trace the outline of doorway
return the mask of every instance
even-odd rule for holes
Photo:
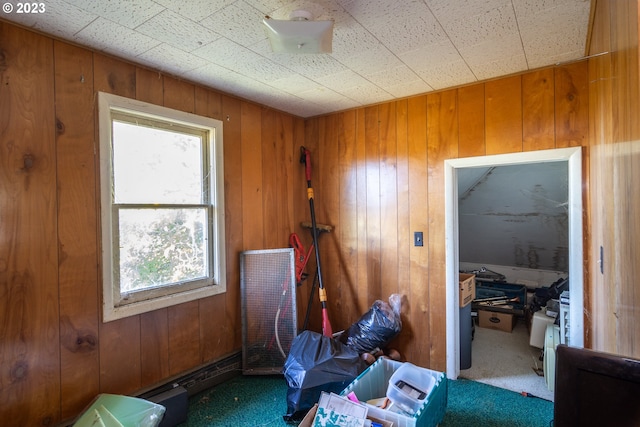
[[[459,249],[458,190],[458,173],[461,169],[554,162],[566,162],[568,173],[568,240],[569,244],[568,267],[570,282],[570,290],[569,339],[572,346],[583,347],[583,337],[584,331],[582,315],[583,311],[583,279],[582,262],[583,258],[582,235],[582,160],[580,147],[557,149],[469,158],[445,160],[445,197],[446,255],[447,357],[447,377],[453,379],[457,379],[460,372],[460,353],[458,283]]]

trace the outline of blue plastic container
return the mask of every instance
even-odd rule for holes
[[[445,373],[418,367],[434,377],[435,382],[430,392],[415,414],[411,415],[398,413],[365,403],[369,400],[385,397],[388,391],[390,379],[397,370],[405,364],[385,358],[380,358],[360,375],[346,388],[342,391],[341,395],[345,396],[352,391],[360,401],[368,407],[368,415],[383,420],[393,422],[394,427],[435,427],[442,422],[446,410],[447,400],[447,381]]]
[[[491,306],[480,306],[475,302],[473,303],[474,309],[481,309],[492,311],[510,313],[517,315],[523,315],[525,307],[527,303],[527,288],[523,285],[497,282],[489,282],[477,280],[476,283],[476,300],[483,298],[489,298],[499,296],[504,296],[510,299],[517,298],[517,302],[513,302],[508,304],[514,308],[507,309],[499,305]]]

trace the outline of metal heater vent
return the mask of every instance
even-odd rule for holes
[[[243,363],[242,363],[243,374],[277,374],[281,373],[292,342],[297,333],[297,318],[294,249],[281,249],[245,251],[240,253],[241,285]]]

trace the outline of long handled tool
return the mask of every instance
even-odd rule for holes
[[[305,256],[305,250],[299,238],[295,232],[290,235],[290,246],[294,249],[296,260],[296,280],[297,286],[301,286],[302,283],[309,275],[304,271],[314,249],[314,245],[312,242]],[[311,311],[313,303],[314,295],[318,280],[317,269],[312,282],[312,283],[304,321],[301,331],[307,330]],[[332,227],[330,225],[322,224],[316,224],[319,233],[332,231]],[[312,224],[309,222],[301,222],[301,226],[310,230],[312,230]]]
[[[319,249],[318,248],[318,231],[315,214],[314,199],[314,193],[311,181],[311,158],[310,151],[303,147],[301,147],[301,155],[300,162],[305,164],[305,171],[307,183],[307,196],[309,200],[311,215],[313,244],[315,248],[315,254],[316,260],[319,291],[319,298],[321,303],[322,315],[322,333],[324,336],[331,337],[333,333],[331,325],[329,320],[327,308],[327,295],[323,283]]]

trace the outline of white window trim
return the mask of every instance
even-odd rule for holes
[[[103,322],[107,322],[122,318],[147,312],[226,292],[225,221],[222,121],[200,116],[115,95],[99,92],[98,97],[100,159],[100,179],[102,264]],[[211,131],[211,164],[215,171],[210,177],[211,195],[214,205],[212,223],[214,230],[213,254],[214,270],[214,284],[205,287],[120,306],[114,305],[114,296],[113,267],[113,244],[112,199],[111,125],[111,110],[164,119],[189,126],[201,127]]]

